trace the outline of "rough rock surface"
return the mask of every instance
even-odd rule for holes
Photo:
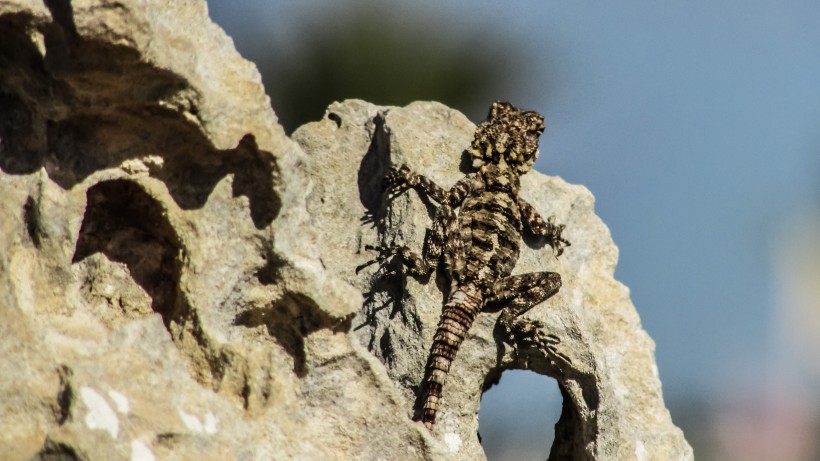
[[[691,459],[691,451],[664,407],[654,366],[652,342],[641,328],[626,289],[612,279],[617,252],[604,225],[593,214],[591,196],[584,188],[533,173],[524,177],[525,196],[540,210],[566,223],[573,245],[559,261],[540,248],[524,252],[518,270],[556,270],[565,277],[561,294],[531,312],[564,339],[563,351],[572,357],[576,367],[559,374],[532,356],[517,362],[492,338],[493,314],[481,315],[454,366],[438,427],[433,435],[409,418],[443,296],[438,286],[409,279],[382,280],[372,267],[357,276],[353,269],[370,258],[362,245],[396,239],[418,246],[429,219],[427,207],[411,193],[385,206],[378,181],[390,162],[406,162],[448,186],[460,176],[458,161],[474,127],[462,115],[437,104],[414,104],[405,108],[383,108],[355,101],[332,106],[324,120],[302,127],[291,141],[277,122],[254,66],[237,55],[230,39],[210,21],[202,1],[117,0],[34,1],[0,0],[0,370],[0,459],[133,460],[174,459],[481,459],[476,414],[482,390],[506,368],[527,368],[556,377],[564,389],[565,407],[553,450],[556,457],[612,459]]]
[[[494,334],[497,313],[480,314],[453,363],[434,434],[462,459],[481,459],[483,455],[477,436],[480,395],[497,381],[504,369],[527,369],[556,378],[564,395],[564,405],[550,459],[689,459],[693,455],[680,430],[673,425],[663,402],[654,359],[654,344],[642,328],[626,287],[613,279],[618,253],[603,222],[593,212],[594,199],[586,188],[532,171],[522,177],[522,196],[545,216],[553,215],[568,227],[564,234],[573,244],[557,259],[551,250],[526,239],[515,273],[550,271],[561,273],[564,285],[558,294],[527,314],[563,340],[559,350],[571,358],[573,366],[556,371],[542,355],[521,353],[517,358]],[[303,126],[292,135],[305,151],[313,182],[306,204],[321,241],[321,257],[327,270],[366,294],[364,306],[353,321],[353,335],[380,360],[402,392],[404,413],[410,418],[448,286],[441,271],[427,283],[404,276],[383,276],[389,269],[371,265],[358,276],[351,269],[374,258],[364,245],[405,244],[420,251],[435,209],[413,190],[390,201],[384,196],[380,182],[390,165],[406,164],[447,188],[466,174],[470,162],[465,151],[476,127],[460,113],[436,103],[415,103],[403,108],[375,106],[358,100],[330,105],[324,120]]]

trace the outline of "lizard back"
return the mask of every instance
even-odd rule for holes
[[[459,272],[452,275],[459,284],[476,283],[484,295],[492,288],[492,284],[496,279],[509,275],[513,269],[518,258],[521,238],[521,214],[517,204],[518,182],[517,174],[509,170],[503,171],[493,164],[483,166],[479,174],[484,186],[479,192],[465,198],[458,216],[460,235],[464,248],[465,267]]]

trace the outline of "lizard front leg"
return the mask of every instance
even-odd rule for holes
[[[530,321],[520,318],[524,313],[557,293],[561,286],[561,278],[558,273],[550,272],[538,272],[506,277],[495,283],[492,290],[493,294],[488,297],[488,302],[508,301],[502,310],[498,320],[498,324],[506,336],[505,340],[513,345],[517,353],[519,346],[531,346],[536,348],[540,351],[556,366],[561,366],[555,360],[569,364],[571,360],[556,349],[560,341],[555,335],[544,334],[542,322],[536,321]]]
[[[386,190],[392,198],[399,195],[411,187],[415,188],[429,197],[439,203],[445,203],[448,191],[439,186],[427,177],[410,170],[408,166],[403,164],[399,167],[391,167],[390,171],[386,174],[383,181]]]
[[[405,164],[400,167],[393,167],[384,179],[385,189],[393,196],[413,186],[441,204],[437,210],[432,227],[426,235],[423,254],[419,255],[406,246],[365,246],[369,250],[379,251],[377,258],[358,267],[357,272],[368,265],[377,262],[382,264],[395,256],[399,257],[403,264],[403,269],[389,272],[385,275],[390,275],[401,272],[423,277],[429,275],[438,265],[440,257],[444,252],[447,269],[450,274],[458,273],[464,267],[464,255],[463,246],[458,229],[458,220],[454,208],[461,204],[467,194],[483,185],[474,175],[468,175],[450,189],[446,191],[426,177],[410,170]]]
[[[522,220],[527,223],[531,233],[535,236],[541,238],[546,238],[547,242],[553,249],[553,250],[558,257],[563,253],[564,247],[571,245],[570,242],[563,238],[562,233],[565,228],[564,224],[555,224],[555,217],[551,216],[545,221],[532,205],[519,197],[517,201],[518,206],[521,212]]]
[[[391,198],[400,194],[412,187],[442,205],[448,205],[456,209],[468,194],[478,191],[483,187],[483,183],[474,172],[461,179],[449,190],[444,189],[428,178],[411,170],[404,164],[399,167],[392,167],[384,179],[384,188]]]

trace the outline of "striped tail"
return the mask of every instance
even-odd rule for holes
[[[426,392],[423,407],[422,421],[427,428],[431,429],[435,422],[443,387],[452,362],[469,329],[481,308],[481,299],[470,295],[460,288],[453,293],[444,307],[434,338],[425,374]]]

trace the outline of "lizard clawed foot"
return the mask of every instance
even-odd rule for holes
[[[402,165],[399,167],[392,166],[389,171],[383,178],[383,186],[388,195],[391,200],[404,192],[411,187],[408,179],[412,173],[406,165]]]
[[[561,256],[565,247],[571,246],[571,243],[567,240],[563,238],[562,233],[566,227],[564,224],[556,225],[554,216],[550,216],[547,221],[551,231],[548,235],[548,239],[547,243],[552,247],[556,257]]]
[[[537,320],[526,320],[516,319],[509,323],[501,322],[502,329],[506,335],[505,341],[512,345],[516,359],[519,357],[519,348],[534,348],[543,354],[550,362],[553,366],[559,370],[571,365],[571,359],[559,351],[558,347],[560,340],[556,335],[544,333],[544,324]]]

